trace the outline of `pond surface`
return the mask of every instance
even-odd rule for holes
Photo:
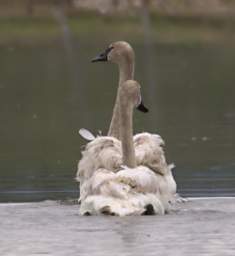
[[[80,157],[81,146],[86,143],[78,135],[79,128],[84,127],[96,133],[100,130],[106,135],[116,92],[118,78],[117,67],[108,63],[90,63],[90,59],[107,46],[107,41],[102,45],[80,43],[70,54],[59,44],[55,46],[0,47],[0,202],[48,200],[78,196],[78,186],[74,180],[77,162]],[[184,196],[235,196],[235,80],[235,47],[230,45],[197,44],[193,45],[173,44],[155,44],[151,53],[152,58],[151,63],[146,63],[146,54],[143,44],[133,44],[136,52],[136,79],[141,82],[144,101],[150,110],[150,114],[135,113],[135,132],[146,131],[158,133],[163,137],[166,143],[167,160],[176,164],[174,172],[179,192]],[[151,65],[151,73],[147,70]],[[150,86],[147,81],[152,81]]]
[[[184,204],[174,205],[175,209],[168,214],[163,216],[127,216],[122,218],[114,216],[79,216],[78,212],[79,210],[78,205],[62,205],[54,201],[48,201],[36,203],[22,203],[0,204],[1,233],[0,246],[0,254],[5,256],[12,255],[22,256],[43,255],[53,255],[64,256],[68,255],[91,256],[106,256],[111,255],[118,256],[122,255],[127,256],[153,256],[157,255],[180,256],[196,255],[217,256],[233,256],[235,249],[234,240],[235,218],[235,198],[223,198],[209,198],[192,199]]]

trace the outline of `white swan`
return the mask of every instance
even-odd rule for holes
[[[76,179],[80,182],[80,201],[84,200],[89,193],[89,182],[83,182],[90,179],[95,171],[99,169],[110,170],[108,171],[116,172],[121,169],[122,159],[120,141],[114,137],[120,137],[120,133],[119,129],[120,125],[120,107],[119,96],[117,96],[116,103],[114,109],[113,116],[109,131],[109,135],[114,135],[110,136],[98,137],[96,138],[92,135],[83,131],[83,137],[85,136],[89,140],[94,140],[87,144],[86,149],[82,152],[83,156],[78,165],[78,170]],[[160,136],[156,134],[145,133],[141,133],[134,136],[134,143],[137,165],[143,165],[149,168],[155,172],[159,179],[160,189],[160,193],[169,201],[174,202],[177,195],[176,192],[176,184],[171,171],[173,165],[167,165],[163,149],[164,142]],[[119,80],[119,89],[124,80],[134,77],[134,51],[128,43],[124,42],[116,42],[111,44],[105,52],[94,59],[93,61],[102,61],[109,60],[118,64],[120,73]],[[144,108],[140,104],[140,108]]]
[[[120,139],[120,109],[119,90],[124,81],[133,79],[134,75],[135,61],[135,54],[131,46],[127,42],[121,41],[111,43],[105,51],[93,59],[92,62],[105,61],[109,61],[118,65],[119,71],[119,83],[117,95],[112,118],[108,134],[110,136]],[[172,191],[172,195],[176,195],[176,183],[173,177],[171,169],[172,165],[168,166],[166,161],[165,156],[163,149],[164,142],[162,138],[157,134],[141,133],[134,136],[134,142],[137,165],[144,165],[150,168],[158,174],[162,175],[166,179],[169,181],[170,191]]]
[[[83,183],[86,188],[86,195],[82,196],[80,210],[81,214],[100,214],[102,213],[121,216],[129,215],[152,214],[164,214],[169,202],[160,194],[159,179],[155,173],[145,166],[138,166],[137,168],[133,139],[133,132],[132,121],[133,109],[136,105],[140,105],[140,85],[136,82],[132,80],[128,80],[122,84],[119,91],[120,95],[120,132],[122,144],[122,162],[126,167],[116,173],[103,168],[99,168],[94,171],[92,176]],[[111,137],[103,137],[107,139]]]

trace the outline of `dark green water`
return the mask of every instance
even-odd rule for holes
[[[116,66],[106,63],[90,64],[90,59],[104,47],[105,45],[80,44],[70,58],[62,46],[8,47],[0,47],[0,201],[33,201],[47,199],[59,199],[78,196],[78,187],[74,180],[77,162],[80,157],[80,148],[85,142],[78,136],[78,130],[82,127],[88,128],[95,133],[101,129],[105,135],[108,126],[116,92],[118,76]],[[151,89],[146,82],[146,67],[143,44],[133,44],[137,54],[136,77],[142,84],[142,90],[146,104],[150,109],[149,115],[135,114],[135,132],[146,131],[158,133],[166,140],[166,151],[168,162],[174,162],[177,167],[174,172],[180,194],[187,196],[235,196],[235,70],[235,46],[221,45],[202,45],[158,44],[154,45],[152,78],[155,86]]]

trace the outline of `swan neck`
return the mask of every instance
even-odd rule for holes
[[[133,80],[134,78],[134,63],[127,61],[126,62],[120,63],[119,66],[119,85],[120,87],[122,83],[128,80]]]
[[[121,101],[124,100],[120,97],[120,108],[120,133],[122,146],[122,150],[123,164],[129,167],[129,168],[133,168],[136,167],[135,153],[133,139],[133,107],[129,104],[128,103],[128,99],[125,101]]]
[[[134,77],[134,60],[130,61],[128,61],[120,63],[119,66],[119,84],[116,98],[115,105],[113,110],[113,114],[110,125],[109,129],[108,136],[112,136],[118,138],[116,139],[120,139],[120,121],[119,101],[119,89],[123,82],[124,82],[127,80],[132,80]]]

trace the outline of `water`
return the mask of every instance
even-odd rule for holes
[[[106,44],[84,43],[79,43],[79,50],[74,53],[75,59],[79,60],[79,67],[78,74],[82,75],[76,88],[71,78],[71,69],[67,66],[66,52],[62,43],[55,46],[36,45],[29,47],[0,47],[0,202],[17,201],[34,201],[46,199],[55,199],[78,196],[77,184],[74,180],[77,162],[80,157],[81,146],[86,143],[78,136],[78,130],[82,127],[88,128],[95,133],[101,129],[105,135],[108,127],[116,92],[118,78],[117,69],[114,65],[106,63],[90,64],[90,59],[106,46]],[[135,113],[135,132],[145,131],[156,132],[162,135],[166,142],[166,152],[168,161],[175,163],[177,167],[174,172],[180,193],[185,196],[235,196],[235,103],[234,99],[235,91],[235,74],[234,70],[235,62],[235,47],[231,45],[201,44],[154,44],[154,69],[155,89],[152,96],[155,100],[148,106],[149,97],[145,69],[143,44],[132,43],[136,51],[136,77],[142,84],[142,90],[145,103],[150,109],[150,114]]]
[[[174,211],[169,214],[162,216],[128,216],[123,218],[112,216],[91,216],[87,217],[78,215],[78,205],[61,205],[54,201],[49,201],[37,203],[7,204],[0,204],[1,231],[0,248],[0,254],[5,256],[12,255],[22,256],[41,255],[55,255],[62,256],[69,255],[90,256],[125,255],[146,256],[163,255],[175,256],[196,255],[219,256],[223,255],[230,256],[234,255],[235,247],[234,243],[235,213],[235,198],[222,198],[204,199],[203,198],[191,200],[184,204],[180,204]]]

